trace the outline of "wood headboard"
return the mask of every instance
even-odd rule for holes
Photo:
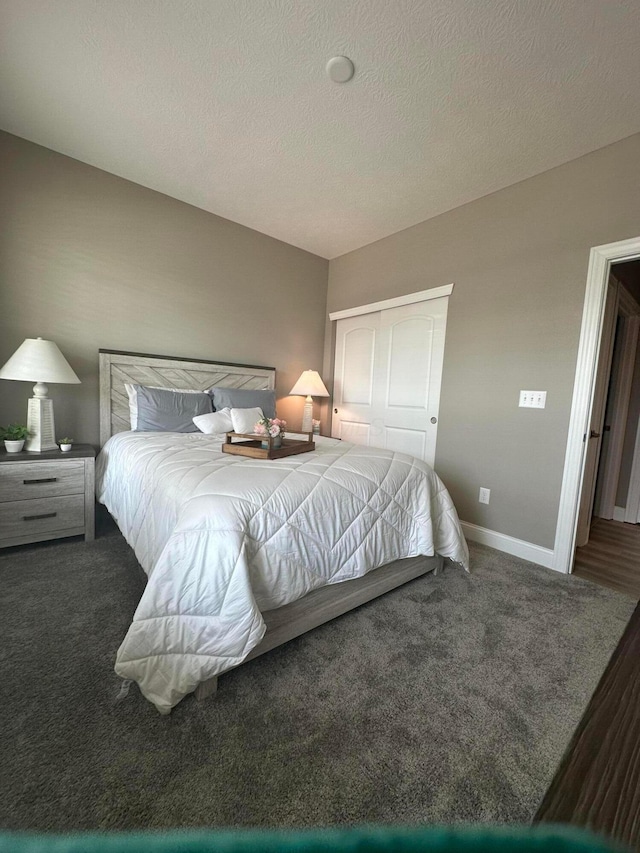
[[[201,359],[184,359],[175,357],[99,349],[100,396],[100,443],[101,447],[113,434],[130,429],[128,396],[124,387],[125,383],[195,390],[206,390],[214,386],[263,390],[275,388],[275,368],[271,367],[210,361]]]

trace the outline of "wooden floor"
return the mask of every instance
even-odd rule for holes
[[[570,823],[604,834],[626,845],[633,850],[640,850],[640,606],[638,604],[575,733],[558,771],[534,819],[538,822]]]
[[[640,599],[640,525],[602,519],[593,517],[589,541],[585,546],[576,549],[573,573],[577,576],[628,594],[636,599]]]
[[[570,823],[603,833],[640,851],[640,608],[639,604],[589,704],[550,787],[536,815],[535,821]],[[573,573],[577,576],[625,593],[636,599],[640,598],[640,526],[594,518],[588,544],[576,550]]]

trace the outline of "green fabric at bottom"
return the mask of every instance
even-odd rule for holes
[[[480,827],[458,828],[443,827],[421,828],[361,827],[350,829],[320,829],[282,832],[251,830],[194,831],[161,833],[47,835],[43,834],[0,834],[0,853],[259,853],[382,853],[505,853],[510,850],[525,853],[606,853],[623,849],[600,837],[570,827],[542,825],[534,827]]]

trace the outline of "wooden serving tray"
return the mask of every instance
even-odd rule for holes
[[[222,446],[222,451],[226,453],[261,459],[278,459],[315,450],[315,444],[312,438],[313,433],[308,433],[308,440],[304,440],[284,438],[281,446],[277,448],[273,447],[273,440],[270,436],[258,439],[255,435],[247,434],[240,434],[233,432],[226,432],[226,442]],[[262,441],[268,441],[269,447],[262,447]],[[234,439],[245,439],[240,442]]]

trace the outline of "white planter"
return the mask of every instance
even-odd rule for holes
[[[5,439],[4,442],[7,453],[14,453],[22,451],[25,443],[25,439],[19,440],[9,440]]]
[[[282,435],[277,436],[272,438],[272,442],[271,447],[273,449],[277,449],[281,448],[282,444]],[[269,440],[263,440],[261,446],[264,449],[269,449]]]
[[[73,446],[72,444],[60,444],[59,446],[61,451],[66,452],[71,450]]]

